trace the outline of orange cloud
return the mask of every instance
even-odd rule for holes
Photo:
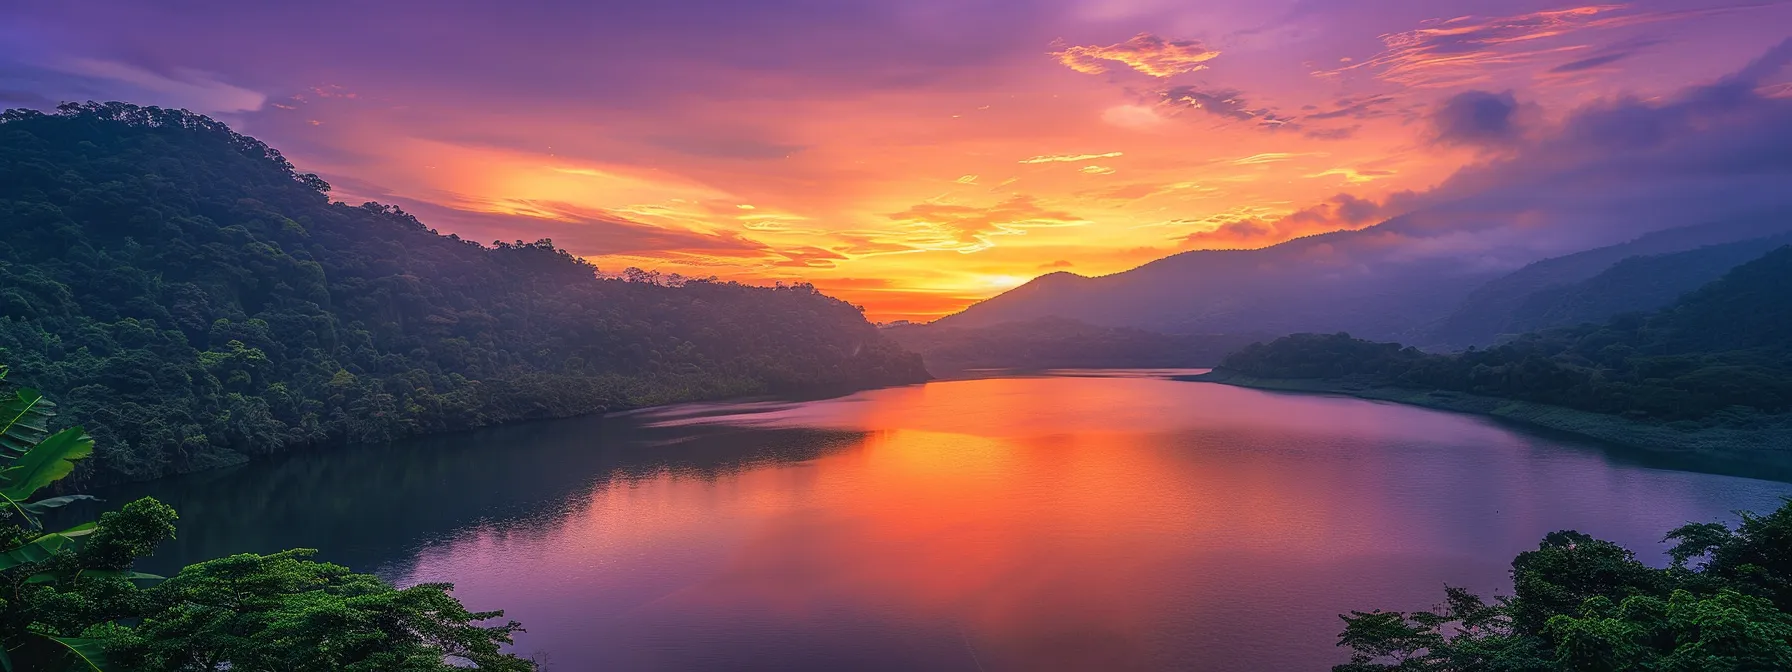
[[[1075,154],[1041,155],[1020,160],[1019,163],[1026,164],[1034,164],[1058,162],[1077,162],[1095,159],[1120,157],[1124,153],[1117,151],[1097,154]]]
[[[1032,196],[1020,195],[993,206],[983,207],[938,203],[922,203],[888,216],[904,228],[907,243],[918,249],[949,250],[965,253],[975,252],[992,247],[991,236],[1020,234],[1030,228],[1075,226],[1089,223],[1084,219],[1067,212],[1047,209],[1037,204]]]
[[[1220,51],[1209,48],[1198,40],[1169,41],[1149,33],[1141,33],[1124,42],[1106,46],[1072,46],[1052,54],[1064,65],[1078,72],[1089,74],[1101,74],[1108,70],[1108,62],[1117,62],[1141,73],[1160,78],[1207,69],[1206,62],[1220,55]]]

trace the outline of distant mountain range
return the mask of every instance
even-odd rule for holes
[[[1707,450],[1728,453],[1759,451],[1764,455],[1792,449],[1792,246],[1780,246],[1653,312],[1631,312],[1603,322],[1525,333],[1491,348],[1435,355],[1393,343],[1377,343],[1341,334],[1297,334],[1247,347],[1228,357],[1215,373],[1198,379],[1266,388],[1334,392],[1498,416],[1620,444],[1670,451]]]
[[[1504,334],[1602,319],[1624,311],[1656,309],[1745,261],[1792,240],[1792,213],[1756,216],[1653,232],[1624,242],[1535,261],[1513,271],[1478,268],[1457,257],[1405,258],[1385,241],[1407,224],[1400,218],[1367,229],[1329,233],[1256,250],[1197,251],[1178,254],[1113,276],[1087,277],[1064,272],[1052,273],[934,323],[942,327],[973,328],[1053,318],[1174,333],[1253,333],[1346,332],[1377,340],[1399,340],[1437,349],[1489,344]]]

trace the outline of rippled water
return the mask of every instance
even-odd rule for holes
[[[382,448],[318,452],[116,491],[110,500],[154,493],[182,511],[181,539],[155,560],[162,570],[223,553],[312,546],[325,558],[403,582],[450,581],[474,609],[502,608],[528,628],[516,648],[542,657],[552,670],[930,670],[1323,669],[1339,660],[1337,614],[1351,609],[1427,607],[1440,600],[1444,583],[1503,591],[1507,561],[1551,530],[1572,528],[1625,543],[1659,564],[1663,531],[1690,520],[1733,520],[1732,510],[1773,508],[1792,484],[1652,468],[1598,449],[1518,432],[1477,418],[1345,398],[1280,394],[1150,377],[1084,375],[940,382],[814,402],[689,405],[627,415],[529,424]]]

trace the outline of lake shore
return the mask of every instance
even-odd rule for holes
[[[1217,369],[1207,373],[1173,377],[1177,381],[1214,383],[1271,391],[1339,395],[1491,417],[1530,428],[1559,433],[1621,449],[1669,458],[1678,455],[1721,458],[1735,463],[1739,472],[1761,470],[1757,477],[1792,481],[1792,425],[1787,418],[1770,418],[1758,427],[1709,426],[1682,428],[1544,404],[1450,391],[1402,388],[1348,380],[1259,378]]]

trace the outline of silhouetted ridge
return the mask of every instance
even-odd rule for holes
[[[546,241],[482,245],[437,233],[395,206],[330,204],[324,181],[296,171],[279,152],[216,121],[186,111],[92,103],[64,106],[53,114],[13,109],[0,117],[0,360],[14,365],[12,381],[38,387],[62,401],[70,421],[87,424],[105,448],[92,462],[100,479],[143,478],[239,461],[248,455],[319,443],[387,441],[402,436],[696,398],[748,394],[833,392],[926,379],[921,361],[879,334],[855,307],[802,286],[764,288],[712,281],[628,282],[598,278],[593,266]]]

